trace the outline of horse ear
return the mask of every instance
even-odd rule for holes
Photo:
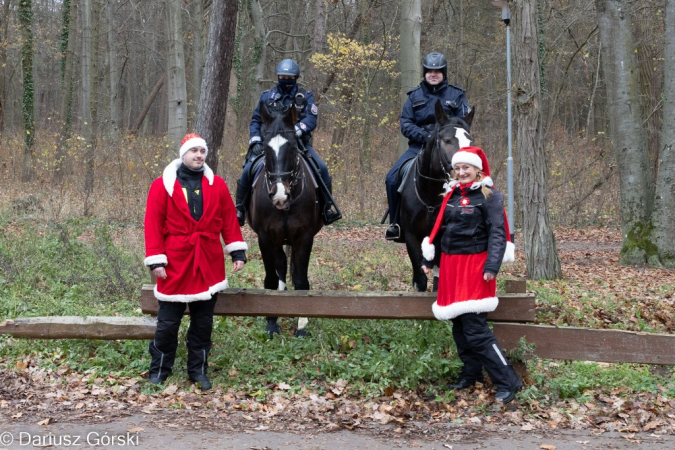
[[[435,119],[438,124],[443,125],[447,124],[450,120],[443,108],[440,100],[437,100],[435,104]]]
[[[263,123],[268,124],[273,120],[273,116],[270,113],[265,102],[260,102],[259,105],[259,112]]]
[[[470,127],[474,116],[476,106],[475,106],[471,108],[470,107],[470,112],[465,116],[461,119]]]

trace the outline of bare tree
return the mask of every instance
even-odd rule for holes
[[[2,133],[4,126],[4,103],[6,100],[6,82],[5,82],[7,63],[7,44],[11,6],[11,0],[4,0],[3,3],[2,14],[0,17],[0,133]]]
[[[204,71],[196,128],[197,132],[205,139],[209,146],[209,153],[206,161],[215,173],[218,169],[219,152],[222,142],[227,105],[230,74],[234,49],[234,40],[236,29],[238,6],[238,0],[213,0],[211,7],[207,57]]]
[[[185,70],[185,56],[182,29],[181,8],[182,0],[168,0],[167,5],[167,13],[168,17],[167,28],[169,41],[168,46],[167,68],[168,76],[168,141],[174,144],[180,142],[187,131],[187,92]],[[170,145],[167,149],[168,156],[175,155],[175,145]]]
[[[654,243],[658,250],[658,255],[661,263],[670,268],[675,268],[675,0],[666,0],[665,31],[665,49],[664,53],[665,65],[663,120],[661,131],[662,152],[659,163],[653,216],[652,218]]]
[[[74,76],[75,42],[73,30],[77,28],[77,8],[74,0],[65,0],[63,3],[61,41],[62,60],[61,95],[62,100],[60,113],[61,129],[55,156],[54,178],[57,182],[61,182],[65,179],[66,165],[65,165],[67,141],[71,138],[73,119],[73,101],[75,86],[75,81]]]
[[[421,0],[402,0],[400,24],[400,42],[401,54],[400,59],[401,81],[401,101],[400,106],[402,107],[408,97],[407,92],[419,84],[421,77],[421,62],[420,39],[422,19],[421,14]],[[398,156],[402,155],[407,149],[407,139],[399,135]]]
[[[108,48],[110,95],[109,93],[110,115],[109,128],[110,137],[114,139],[118,138],[119,128],[119,68],[117,62],[117,57],[116,36],[117,30],[115,26],[115,1],[109,0],[106,9],[107,22]]]
[[[626,0],[595,0],[602,46],[605,52],[602,58],[602,65],[606,88],[612,147],[619,171],[623,244],[622,253],[622,262],[629,264],[644,264],[646,255],[644,241],[649,238],[650,230],[648,225],[653,207],[653,195],[654,189],[647,150],[646,139],[640,113],[640,102],[638,88],[638,75],[635,56],[630,12]]]
[[[22,0],[19,4],[18,12],[21,29],[22,44],[21,49],[21,64],[23,75],[23,95],[22,102],[24,129],[24,155],[22,177],[22,181],[26,182],[31,180],[32,176],[33,144],[34,144],[35,128],[34,96],[33,59],[34,52],[33,43],[33,19],[32,0]]]
[[[557,254],[555,241],[550,223],[547,193],[547,165],[542,143],[542,126],[540,73],[537,19],[537,0],[515,0],[514,5],[514,50],[515,58],[514,83],[518,156],[519,164],[519,203],[522,210],[522,223],[527,272],[529,279],[553,279],[562,277],[560,261]]]

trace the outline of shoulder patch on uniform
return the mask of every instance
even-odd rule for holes
[[[316,104],[313,103],[311,106],[310,111],[313,115],[318,115],[318,109],[316,105]]]

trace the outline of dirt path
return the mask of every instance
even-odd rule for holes
[[[152,416],[140,414],[131,416],[108,423],[89,425],[78,422],[58,422],[43,426],[32,424],[19,424],[0,421],[0,449],[51,448],[99,448],[188,449],[240,449],[263,450],[281,449],[324,450],[363,449],[376,450],[413,448],[426,450],[443,449],[471,450],[488,448],[497,450],[526,449],[554,449],[558,450],[577,449],[634,449],[663,450],[675,448],[675,436],[642,435],[611,432],[596,435],[589,430],[535,431],[524,431],[519,428],[476,425],[435,424],[431,427],[425,423],[411,424],[399,432],[394,426],[377,426],[352,431],[342,430],[332,432],[311,430],[306,432],[270,431],[263,426],[238,428],[216,418],[205,427],[203,421],[197,421],[180,426],[159,420]]]

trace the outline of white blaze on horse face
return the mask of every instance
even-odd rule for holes
[[[288,198],[284,184],[280,182],[276,183],[277,188],[276,192],[272,200],[273,204],[279,209],[284,209]]]
[[[279,135],[277,135],[268,142],[268,144],[274,151],[277,158],[279,157],[279,152],[282,146],[288,142],[283,136]]]
[[[466,147],[471,145],[471,141],[469,138],[468,134],[465,129],[460,128],[456,128],[456,136],[455,136],[458,141],[459,145],[459,149],[460,148]]]

